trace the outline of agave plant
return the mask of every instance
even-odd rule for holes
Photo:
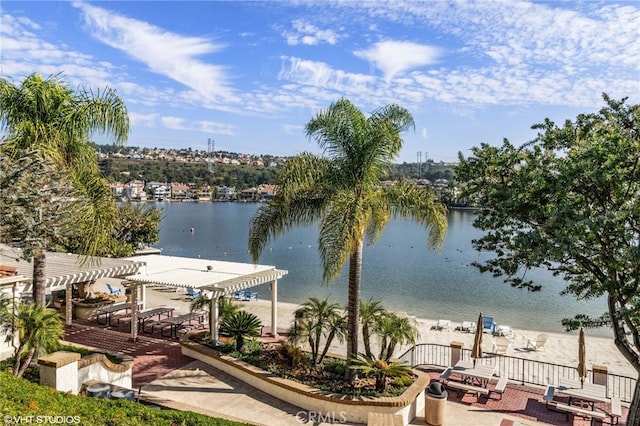
[[[391,362],[381,359],[377,359],[373,357],[369,357],[365,354],[358,354],[358,356],[352,360],[351,369],[361,372],[364,377],[375,377],[375,387],[377,391],[382,393],[386,390],[387,380],[388,377],[397,377],[409,375],[411,371],[407,363],[401,362]]]

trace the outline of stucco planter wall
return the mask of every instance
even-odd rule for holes
[[[360,423],[367,423],[368,413],[373,412],[398,415],[402,416],[403,424],[408,425],[424,407],[424,392],[429,382],[429,376],[419,371],[414,371],[418,378],[401,396],[376,398],[361,396],[347,396],[323,391],[289,380],[277,376],[229,356],[224,355],[213,349],[189,340],[187,335],[181,339],[182,353],[187,356],[197,359],[223,371],[261,391],[301,408],[307,411],[347,422]]]
[[[95,311],[100,308],[107,305],[113,304],[114,302],[112,299],[107,301],[94,303],[85,303],[78,301],[73,301],[73,317],[77,319],[90,319],[95,316]]]

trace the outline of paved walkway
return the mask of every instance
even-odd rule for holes
[[[304,425],[307,414],[298,408],[255,389],[217,369],[182,355],[178,342],[152,337],[140,336],[137,342],[130,341],[128,333],[82,324],[65,328],[65,340],[113,352],[123,353],[134,357],[133,384],[136,389],[141,386],[144,399],[173,408],[198,412],[208,415],[242,421],[260,425]],[[543,424],[583,426],[590,425],[588,420],[577,419],[571,424],[562,413],[547,410],[542,400],[542,390],[510,383],[502,399],[482,397],[478,403],[473,395],[466,395],[460,398],[453,392],[449,392],[446,413],[446,425],[517,426]],[[424,413],[419,413],[411,425],[424,425]],[[440,374],[436,371],[426,371],[435,379]],[[327,424],[309,422],[305,424]],[[619,425],[625,425],[622,418]]]

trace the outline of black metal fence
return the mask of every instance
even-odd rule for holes
[[[508,379],[518,383],[545,386],[549,384],[558,384],[561,378],[579,380],[575,366],[567,366],[499,354],[489,353],[475,362],[495,366],[500,376],[507,375]],[[432,344],[419,344],[410,349],[400,356],[400,359],[409,363],[413,366],[424,365],[440,366],[444,368],[451,365],[452,348],[446,345]],[[636,379],[629,377],[608,373],[606,379],[607,397],[617,397],[624,402],[631,402],[636,384]],[[471,349],[461,349],[461,358],[470,361]],[[593,382],[593,371],[589,369],[589,377]]]

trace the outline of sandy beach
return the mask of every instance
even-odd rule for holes
[[[534,360],[570,366],[578,365],[578,333],[544,333],[549,336],[543,350],[537,352],[526,349],[528,339],[534,339],[540,332],[533,330],[514,329],[508,339],[512,343],[507,355]],[[594,364],[607,366],[609,373],[635,378],[638,376],[635,370],[615,346],[613,338],[591,337],[586,330],[587,365],[591,369]],[[465,348],[472,348],[474,334],[455,330],[463,321],[476,321],[478,318],[446,318],[452,321],[451,331],[440,331],[432,329],[439,319],[430,319],[416,318],[419,334],[418,343],[431,343],[448,345],[453,341],[462,342]],[[183,289],[146,288],[147,308],[162,306],[173,306],[179,314],[189,312],[190,301]],[[268,328],[271,321],[271,303],[267,294],[259,294],[258,300],[249,302],[237,302],[242,308],[257,315]],[[278,328],[289,328],[293,323],[294,314],[297,304],[278,302]],[[484,334],[483,349],[488,352],[491,350],[494,337]],[[346,352],[345,346],[338,343],[331,346],[331,352],[342,355]],[[106,281],[102,280],[96,283],[95,291],[101,291]],[[408,347],[400,347],[394,355],[401,355]],[[113,284],[120,285],[119,280],[109,280]]]

